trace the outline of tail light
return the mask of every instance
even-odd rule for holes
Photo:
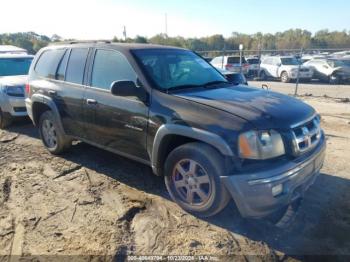
[[[26,94],[29,94],[30,92],[30,86],[27,82],[27,84],[25,84],[25,90]]]
[[[249,67],[249,64],[244,64],[243,67]]]
[[[227,71],[228,69],[233,67],[233,65],[231,64],[227,64],[226,63],[225,68]]]

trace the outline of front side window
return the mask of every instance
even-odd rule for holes
[[[329,60],[328,63],[332,68],[341,67],[345,66],[344,62],[343,62],[340,60]]]
[[[93,66],[91,81],[91,86],[109,90],[111,85],[114,81],[125,80],[130,80],[136,82],[136,74],[127,60],[123,55],[115,51],[109,50],[101,50],[96,50]]]
[[[227,83],[226,79],[209,64],[203,59],[191,51],[172,49],[141,49],[137,50],[134,50],[133,53],[148,76],[156,86],[159,89],[164,90],[203,86],[212,83],[223,82]]]
[[[4,58],[0,59],[0,76],[4,76],[23,75],[27,75],[32,61],[32,58]]]
[[[50,78],[55,78],[57,68],[60,61],[65,51],[65,49],[53,49],[51,50],[47,50],[42,53],[35,67],[35,70],[37,74],[43,77]]]
[[[79,84],[83,83],[84,74],[86,61],[88,53],[88,49],[86,48],[75,48],[71,50],[71,52],[67,67],[65,79],[68,82]]]

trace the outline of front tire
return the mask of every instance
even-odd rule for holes
[[[40,116],[39,125],[39,130],[40,136],[44,145],[50,153],[57,155],[62,153],[66,151],[71,145],[71,141],[65,136],[63,132],[59,127],[55,116],[52,111],[46,111]]]
[[[288,83],[290,80],[287,72],[283,71],[285,72],[282,72],[281,77],[281,82],[286,83]]]
[[[173,200],[186,211],[200,217],[209,217],[215,215],[227,206],[231,198],[228,192],[220,180],[220,176],[225,175],[224,164],[222,158],[216,150],[206,144],[200,143],[190,143],[181,146],[173,150],[169,155],[166,161],[164,170],[165,172],[165,184],[170,195]]]
[[[11,125],[13,119],[12,118],[9,114],[4,113],[1,109],[0,107],[0,129],[3,129]]]

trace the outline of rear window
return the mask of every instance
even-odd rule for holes
[[[32,58],[2,58],[4,59],[0,59],[0,76],[4,76],[21,75],[27,75],[28,73],[29,68],[31,64]]]
[[[258,59],[247,59],[248,63],[251,64],[259,64],[260,62],[260,60]]]
[[[77,49],[72,49],[71,52],[68,63],[66,72],[65,81],[70,82],[78,84],[82,84],[83,82],[85,66],[88,53],[88,49],[86,48],[75,48]]]
[[[240,62],[240,57],[228,57],[227,63],[230,64],[239,64]],[[246,63],[246,61],[244,57],[242,57],[242,63]]]
[[[43,77],[50,78],[55,78],[58,65],[61,60],[62,57],[65,52],[65,49],[55,49],[53,50],[48,50],[43,52],[40,57],[35,67],[35,70],[37,74]]]

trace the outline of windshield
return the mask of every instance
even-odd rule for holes
[[[343,61],[339,60],[329,60],[328,63],[331,67],[335,68],[336,67],[341,67],[345,66],[345,63]]]
[[[283,65],[299,65],[299,63],[297,59],[293,57],[289,58],[281,58],[281,61]]]
[[[23,75],[27,75],[28,73],[32,58],[3,58],[5,59],[0,59],[0,76],[4,76]]]
[[[171,49],[143,49],[139,50],[134,50],[133,53],[139,61],[149,77],[157,87],[158,89],[165,90],[198,86],[202,86],[209,83],[220,82],[227,82],[227,80],[209,64],[203,59],[191,51]]]

